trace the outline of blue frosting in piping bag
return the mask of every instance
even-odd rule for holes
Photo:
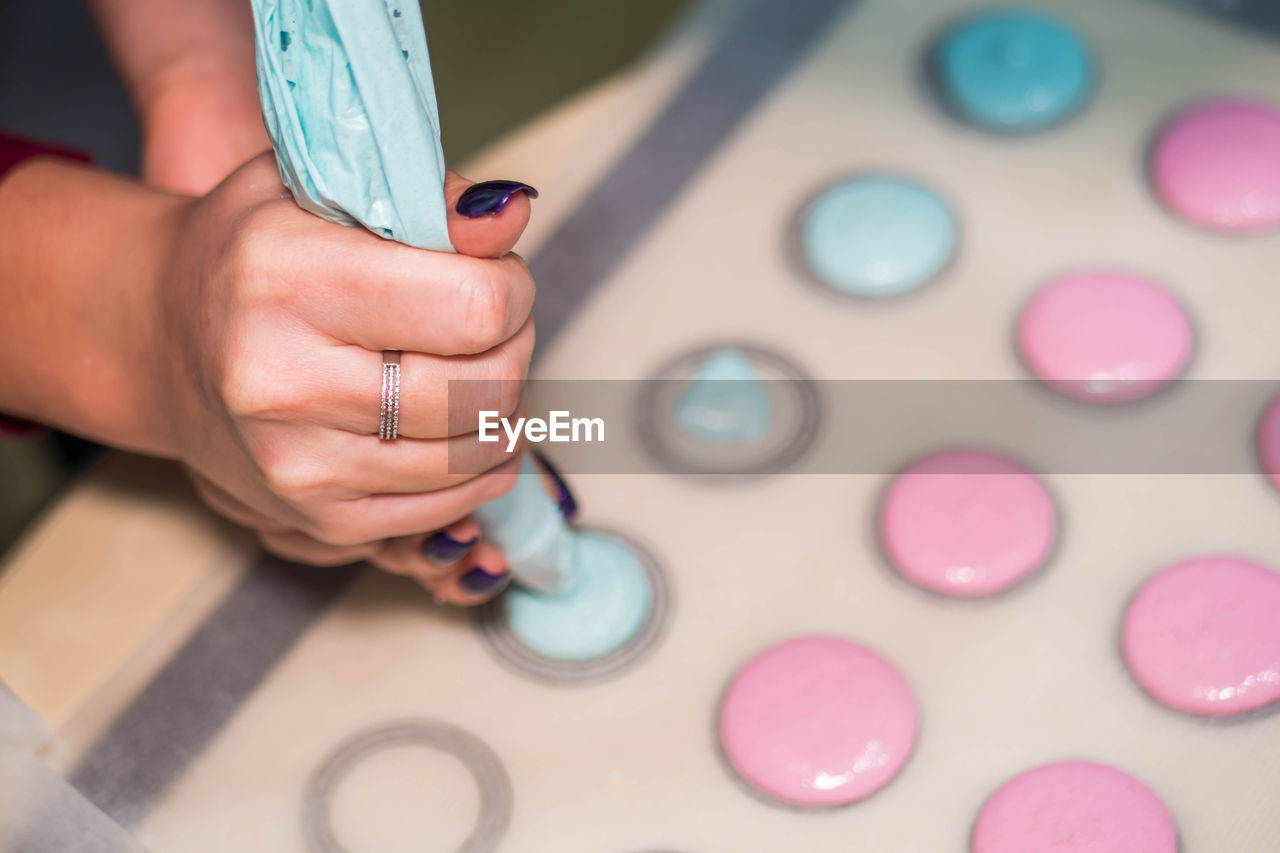
[[[274,146],[283,181],[304,209],[341,224],[361,224],[378,235],[421,248],[451,252],[443,192],[445,169],[435,94],[421,12],[416,0],[253,0],[259,91],[266,127]]]
[[[253,0],[259,92],[266,126],[274,147],[281,177],[301,207],[328,220],[347,225],[362,225],[380,236],[423,249],[451,252],[444,195],[445,170],[434,87],[420,9],[416,0]],[[515,488],[507,495],[475,512],[486,537],[507,555],[515,578],[542,591],[553,592],[564,587],[572,535],[527,459]]]

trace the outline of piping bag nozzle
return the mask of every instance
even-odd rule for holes
[[[526,453],[515,486],[505,495],[482,506],[473,513],[485,536],[503,552],[511,568],[513,577],[524,585],[546,594],[558,594],[564,592],[569,582],[573,548],[573,536],[555,500],[546,493],[541,475],[530,454]]]

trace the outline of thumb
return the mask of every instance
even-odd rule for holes
[[[531,207],[529,199],[537,197],[537,191],[529,185],[512,181],[492,181],[474,183],[450,171],[446,176],[445,197],[448,210],[449,239],[459,253],[475,257],[491,258],[502,257],[511,251],[529,222]]]

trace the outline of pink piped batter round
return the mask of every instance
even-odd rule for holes
[[[1207,556],[1179,562],[1160,571],[1143,585],[1125,615],[1122,640],[1124,657],[1135,679],[1154,699],[1174,709],[1198,715],[1229,716],[1261,708],[1280,699],[1280,575],[1255,561],[1231,556]]]
[[[903,576],[921,587],[955,597],[979,597],[1004,591],[1037,569],[1047,559],[1056,537],[1056,513],[1052,498],[1038,478],[1019,464],[1004,457],[982,451],[949,451],[925,458],[910,467],[892,483],[883,502],[880,521],[882,541],[892,563]]]
[[[1021,313],[1016,335],[1022,358],[1032,372],[1060,393],[1091,403],[1123,403],[1148,396],[1181,374],[1189,361],[1193,346],[1193,329],[1183,306],[1165,289],[1142,277],[1118,272],[1101,270],[1070,273],[1051,281],[1036,294]]]
[[[1259,453],[1264,470],[1276,487],[1280,489],[1280,397],[1277,397],[1270,405],[1260,424],[1258,434]]]
[[[978,818],[972,837],[972,853],[1128,853],[1177,853],[1177,837],[1174,822],[1160,799],[1138,779],[1109,766],[1088,762],[1063,762],[1040,766],[1012,778],[987,800]]]
[[[917,728],[916,704],[909,686],[895,668],[872,651],[849,641],[833,637],[813,636],[788,640],[757,655],[737,673],[722,702],[718,728],[724,754],[735,772],[761,793],[791,804],[805,806],[843,805],[861,800],[884,786],[898,773],[913,749]]]
[[[1196,226],[1234,232],[1260,232],[1280,226],[1280,111],[1266,102],[1243,98],[1218,97],[1200,101],[1178,113],[1161,131],[1152,152],[1150,174],[1157,195],[1172,212]]]

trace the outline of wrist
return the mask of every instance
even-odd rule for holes
[[[163,412],[162,347],[159,296],[163,272],[185,202],[181,198],[148,190],[130,181],[63,162],[36,158],[17,167],[0,184],[0,265],[5,271],[0,290],[5,309],[0,316],[0,410],[121,447],[156,455],[174,455],[174,442]]]
[[[214,52],[190,55],[172,61],[157,69],[138,99],[144,138],[143,178],[157,187],[193,195],[204,195],[238,167],[270,146],[263,124],[254,74],[254,59],[251,50],[243,57]]]

